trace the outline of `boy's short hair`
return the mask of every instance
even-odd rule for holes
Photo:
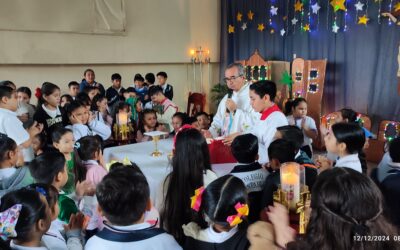
[[[159,72],[158,72],[156,76],[158,77],[159,76],[163,76],[161,77],[167,78],[168,77],[166,72],[162,71],[161,71]]]
[[[279,127],[278,126],[277,131],[281,132],[282,138],[280,138],[286,140],[290,142],[294,145],[296,151],[300,150],[304,142],[304,135],[301,129],[296,126],[292,125],[287,125]]]
[[[243,134],[245,135],[240,135],[236,137],[233,141],[231,145],[231,151],[236,160],[240,163],[252,163],[257,160],[258,150],[258,140],[256,136],[252,134]]]
[[[149,89],[148,93],[149,97],[151,97],[159,93],[163,94],[163,90],[161,86],[157,85],[155,86],[151,86]]]
[[[195,116],[196,118],[202,116],[203,115],[207,117],[208,119],[209,117],[209,115],[205,112],[199,112],[195,114]]]
[[[150,194],[148,183],[144,175],[139,171],[133,167],[126,167],[124,168],[117,168],[108,173],[98,185],[96,190],[96,194],[99,205],[101,208],[105,217],[114,225],[118,225],[123,226],[130,225],[138,221],[143,215],[145,213]]]
[[[153,84],[154,84],[155,80],[155,75],[152,73],[147,73],[145,76],[145,80],[150,83]]]
[[[63,154],[57,151],[50,152],[46,152],[40,155],[30,162],[29,167],[30,172],[32,176],[38,184],[39,183],[52,184],[57,174],[64,171],[65,163],[65,158]]]
[[[136,89],[133,87],[128,87],[125,91],[124,93],[136,93]]]
[[[12,94],[14,91],[14,89],[8,86],[0,86],[0,99],[4,97],[6,97],[11,98]]]
[[[89,106],[91,105],[91,101],[90,98],[87,93],[83,92],[79,92],[81,93],[77,93],[79,94],[77,95],[75,100],[79,102],[85,106]]]
[[[280,164],[288,162],[293,162],[295,159],[295,148],[292,143],[286,140],[282,139],[278,139],[274,141],[273,141],[268,148],[268,152],[269,160],[275,159],[279,161]]]
[[[12,81],[8,80],[4,80],[0,82],[0,86],[4,86],[11,87],[13,90],[16,86]]]
[[[114,73],[113,75],[112,73],[111,80],[112,81],[117,80],[121,80],[122,78],[120,74],[118,73]]]
[[[144,82],[144,79],[142,75],[140,74],[136,74],[134,77],[134,82],[137,81]]]
[[[272,102],[273,102],[275,98],[277,90],[276,85],[273,81],[265,80],[261,80],[250,85],[250,90],[254,91],[256,94],[262,98],[266,95],[269,95],[271,103]]]
[[[78,82],[74,81],[72,81],[68,83],[68,88],[71,88],[73,86],[78,86],[79,87],[80,86]]]
[[[400,163],[400,137],[398,137],[394,139],[390,142],[389,149],[389,154],[393,162],[398,163]]]
[[[92,86],[86,86],[85,88],[84,86],[83,92],[87,94],[88,94],[92,91],[95,90],[99,90],[98,87]]]

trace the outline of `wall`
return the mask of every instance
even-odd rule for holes
[[[199,85],[199,76],[194,84],[192,66],[190,62],[189,49],[201,46],[211,51],[211,61],[216,62],[219,58],[219,34],[220,10],[219,1],[213,0],[170,0],[166,1],[160,0],[145,1],[135,0],[125,0],[127,27],[126,34],[122,36],[96,35],[63,33],[6,31],[0,31],[0,79],[8,79],[16,82],[17,86],[27,86],[35,88],[45,81],[50,81],[59,85],[63,90],[67,90],[66,83],[72,80],[80,80],[85,69],[89,67],[94,69],[96,73],[96,80],[109,87],[111,73],[119,72],[122,76],[124,86],[131,84],[134,74],[151,72],[156,73],[161,70],[166,71],[175,89],[174,101],[182,108],[186,109],[186,100],[188,91]],[[204,68],[203,80],[206,94],[210,84],[218,83],[218,63],[214,63],[210,66],[210,81],[208,75],[208,67]]]

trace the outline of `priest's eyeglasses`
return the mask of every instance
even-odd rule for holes
[[[242,75],[237,75],[239,76],[234,76],[223,78],[223,80],[226,84],[227,83],[230,81],[236,80],[238,78],[244,76]]]

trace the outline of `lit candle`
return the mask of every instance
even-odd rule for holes
[[[128,124],[128,114],[125,112],[119,112],[118,115],[118,124],[120,125],[124,125]]]
[[[288,163],[286,163],[281,165],[280,171],[281,185],[282,191],[286,192],[288,204],[290,209],[296,209],[296,204],[300,199],[300,168],[299,164],[292,162]]]

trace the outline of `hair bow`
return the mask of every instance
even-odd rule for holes
[[[122,160],[124,161],[121,161],[113,160],[106,164],[106,169],[109,170],[110,170],[110,168],[113,164],[118,163],[120,163],[124,165],[130,165],[132,164],[130,160],[126,157]]]
[[[15,204],[10,208],[0,213],[0,236],[3,240],[7,240],[8,238],[15,237],[17,236],[17,232],[15,230],[16,224],[17,224],[21,209],[22,209],[22,205],[20,204]]]
[[[201,204],[202,200],[202,195],[205,189],[203,188],[205,187],[201,187],[195,190],[195,195],[191,197],[191,208],[194,210],[198,212],[200,209]]]
[[[175,148],[177,135],[181,132],[185,130],[194,128],[194,127],[188,124],[183,125],[180,129],[179,127],[179,129],[175,135],[173,139],[173,148]]]
[[[39,100],[42,96],[41,88],[36,88],[35,93],[35,95]]]
[[[249,208],[247,204],[241,204],[239,201],[235,206],[236,212],[237,210],[237,215],[228,216],[227,221],[230,225],[230,226],[234,226],[240,224],[243,220],[240,218],[249,214]]]

